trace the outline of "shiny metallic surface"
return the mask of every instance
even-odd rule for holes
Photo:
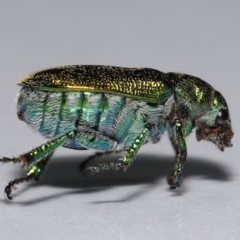
[[[44,70],[36,72],[25,77],[16,83],[22,86],[26,85],[40,90],[57,91],[83,91],[104,92],[141,99],[149,102],[156,103],[164,102],[169,98],[173,91],[173,85],[171,79],[168,78],[167,74],[160,71],[148,68],[130,68],[96,65],[74,65],[70,66],[63,66]]]

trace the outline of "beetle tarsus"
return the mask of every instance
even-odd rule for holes
[[[116,171],[120,170],[124,170],[124,164],[120,162],[121,163],[103,163],[99,164],[96,166],[91,166],[86,169],[89,169],[90,170],[92,174],[98,173],[104,171],[114,170]]]
[[[107,152],[98,152],[93,155],[90,156],[79,165],[79,167],[81,174],[85,177],[88,175],[85,173],[85,169],[88,169],[87,166],[90,162],[92,162],[98,158],[99,158],[104,155],[112,154],[114,152],[110,152],[111,151]]]
[[[11,191],[11,188],[10,184],[11,182],[6,186],[5,191],[6,194],[8,199],[11,200],[12,200],[11,193],[12,189]]]
[[[9,183],[5,188],[5,192],[9,200],[12,200],[12,198],[11,194],[13,189],[15,189],[15,185],[23,182],[28,181],[34,177],[35,175],[33,172],[32,174],[26,175],[26,176],[21,178],[15,179],[14,180],[9,182]]]

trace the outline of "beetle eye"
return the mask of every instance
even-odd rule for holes
[[[216,125],[226,125],[228,121],[226,120],[229,120],[229,114],[227,109],[221,109],[217,114],[215,122]]]

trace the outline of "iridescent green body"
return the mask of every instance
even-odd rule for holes
[[[127,97],[131,97],[153,103],[161,103],[166,101],[173,92],[173,85],[166,74],[157,70],[146,68],[126,68],[107,66],[86,65],[76,66],[67,66],[47,69],[39,72],[36,72],[20,80],[18,84],[22,86],[27,85],[39,90],[53,91],[57,91],[61,92],[70,91],[74,92],[78,91],[85,92],[104,92]]]
[[[22,86],[18,102],[17,111],[19,119],[24,121],[47,138],[48,142],[35,149],[16,158],[1,158],[2,162],[22,162],[27,170],[27,175],[9,183],[5,190],[9,198],[14,185],[32,178],[38,179],[41,174],[53,151],[60,146],[79,150],[88,149],[94,149],[107,152],[126,151],[123,157],[119,163],[106,163],[88,168],[94,172],[106,171],[110,169],[125,170],[130,166],[141,146],[148,142],[157,143],[167,128],[169,136],[176,153],[176,159],[172,171],[168,177],[168,182],[171,188],[180,187],[182,180],[182,170],[187,157],[187,150],[185,140],[195,126],[197,130],[197,140],[205,139],[213,142],[222,150],[227,146],[231,146],[231,139],[233,135],[227,103],[221,94],[205,81],[189,75],[176,73],[164,73],[157,70],[146,68],[126,68],[106,66],[81,65],[52,68],[33,73],[22,79],[17,83]]]

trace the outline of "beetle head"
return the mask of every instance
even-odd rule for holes
[[[217,91],[215,91],[213,102],[213,106],[211,111],[208,111],[195,120],[195,125],[197,129],[196,132],[197,139],[198,141],[203,140],[207,140],[212,142],[217,145],[218,148],[222,151],[223,151],[225,147],[231,147],[232,145],[231,140],[234,134],[232,130],[231,121],[229,112],[227,104],[223,96]]]

